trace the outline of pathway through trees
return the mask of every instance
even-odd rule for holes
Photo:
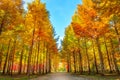
[[[31,79],[34,80],[90,80],[92,79],[83,78],[85,77],[75,76],[68,73],[53,73],[51,74],[50,74],[36,78],[37,79]]]
[[[47,75],[37,79],[51,80],[49,79],[56,80],[72,80],[85,79],[77,76],[71,76],[70,74],[64,73],[48,74],[54,72],[64,72],[75,73],[83,75],[83,74],[92,75],[92,74],[99,75],[104,75],[108,74],[113,75],[120,75],[120,0],[83,0],[82,4],[77,5],[76,10],[72,17],[72,19],[68,27],[65,28],[65,36],[61,42],[61,46],[58,47],[59,36],[56,36],[54,27],[50,20],[50,16],[49,12],[46,8],[46,5],[39,0],[34,0],[28,4],[28,9],[26,12],[23,6],[23,0],[0,0],[0,75],[10,75],[8,76],[23,75],[27,76],[36,75],[41,75],[45,74]],[[67,15],[66,18],[67,20]]]

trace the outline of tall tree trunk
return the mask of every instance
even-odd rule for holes
[[[79,50],[78,54],[79,52],[79,66],[80,74],[84,73],[83,72],[83,68],[82,61],[82,56],[80,50]]]
[[[79,69],[81,75],[83,73],[83,69],[82,60],[82,55],[80,49],[80,39],[78,39],[78,44],[79,48],[78,52],[79,56]]]
[[[49,55],[49,68],[48,72],[51,73],[51,53],[47,54]]]
[[[101,73],[105,72],[104,71],[104,64],[103,55],[101,51],[100,43],[99,42],[99,38],[96,38],[96,43],[98,48],[98,52],[100,59],[100,63]]]
[[[22,64],[23,60],[24,48],[24,44],[23,44],[21,53],[20,57],[19,68],[18,74],[21,74],[22,72]]]
[[[3,45],[2,45],[0,50],[0,72],[2,67],[1,66],[2,66],[3,54]]]
[[[92,39],[93,51],[94,57],[94,61],[96,70],[97,75],[99,73],[98,69],[96,56],[95,51],[95,49],[94,44]]]
[[[39,74],[42,74],[42,68],[41,70],[42,66],[42,57],[40,52],[39,57],[40,57],[39,64]]]
[[[44,74],[45,70],[45,60],[44,56],[42,56],[42,74]],[[43,55],[46,55],[45,54],[45,42],[43,42]]]
[[[87,42],[85,38],[85,51],[87,57],[88,69],[88,73],[89,75],[91,71],[90,66],[89,55],[88,54],[87,43],[86,42]]]
[[[75,50],[73,52],[73,57],[74,69],[74,73],[76,73],[76,61]]]
[[[78,49],[76,52],[76,67],[78,73],[79,71],[79,58]]]
[[[106,50],[108,62],[109,67],[110,71],[111,73],[112,71],[112,66],[111,68],[110,58],[107,46],[107,44],[104,36],[104,41]]]
[[[27,56],[25,56],[24,62],[25,60],[23,71],[26,75],[27,73]]]
[[[46,54],[47,56],[46,51],[46,42],[44,42],[44,56],[45,54],[43,65],[44,63],[44,72],[46,75]]]
[[[46,55],[46,71],[44,72],[48,73],[48,44],[46,44],[46,53],[45,51]]]
[[[37,54],[37,50],[34,50],[34,55],[35,53],[33,60],[33,67],[32,74],[36,74],[37,70],[36,72],[36,64]],[[37,49],[37,44],[36,47]]]
[[[7,63],[8,60],[10,47],[11,40],[10,38],[8,45],[6,56],[5,61],[3,68],[3,70],[2,74],[5,74]]]
[[[0,27],[0,36],[2,34],[2,30],[4,26],[6,15],[6,13],[5,13],[1,22]]]
[[[34,58],[31,58],[31,74],[34,75],[34,61],[35,56],[33,55],[32,55]],[[35,51],[31,52],[34,53],[34,52]]]
[[[116,71],[119,75],[120,73],[117,63],[114,53],[115,53],[113,43],[112,39],[110,39],[111,47],[112,53],[111,51],[112,55],[113,61],[115,68]]]
[[[14,69],[14,59],[15,55],[16,43],[16,38],[14,41],[13,49],[12,53],[13,51],[12,56],[12,67],[11,70],[12,68],[11,73],[11,77],[13,75]]]
[[[70,72],[72,72],[71,65],[71,53],[69,53],[69,66]]]
[[[67,72],[70,72],[70,62],[69,59],[70,61],[69,51],[67,54]]]
[[[11,55],[13,50],[11,49],[13,48],[12,46],[9,54],[8,60],[7,64],[8,62],[7,67],[7,74],[9,74],[10,76],[11,72],[12,62],[12,55]]]
[[[28,63],[27,70],[27,74],[29,77],[31,70],[31,57],[33,49],[34,41],[35,29],[34,27],[33,31],[32,42],[32,43],[30,47],[30,51],[28,57]]]
[[[117,36],[120,36],[119,33],[118,28],[117,30],[116,22],[114,26],[113,26],[115,30]],[[120,53],[120,37],[117,37],[118,39],[119,46],[118,44],[119,51],[119,55]]]
[[[40,43],[41,38],[40,35],[38,35],[38,48],[37,61],[37,68],[38,72],[37,70],[38,74],[41,74],[41,59],[40,48],[41,48]],[[39,34],[41,33],[41,26],[39,26]]]
[[[38,49],[37,56],[37,60],[36,64],[37,74],[40,70],[39,65],[39,61],[38,61],[40,57],[39,54],[40,56],[40,41],[38,41],[38,47],[37,51]]]

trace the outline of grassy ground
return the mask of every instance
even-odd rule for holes
[[[91,75],[86,74],[80,75],[81,74],[76,74],[74,75],[79,76],[90,79],[91,80],[120,80],[120,75],[114,74],[108,74],[104,75],[96,74],[89,74]]]
[[[36,78],[38,76],[36,75],[29,76],[23,75],[10,76],[5,75],[4,77],[4,75],[0,75],[0,80],[30,80],[28,79]]]
[[[120,76],[106,76],[94,75],[81,75],[81,77],[86,77],[93,80],[120,80]]]
[[[120,80],[120,75],[114,75],[116,74],[110,75],[112,74],[108,75],[110,74],[106,75],[103,75],[105,76],[98,74],[89,74],[91,75],[85,74],[81,75],[78,73],[74,74],[71,75],[82,77],[85,78],[88,78],[90,80]],[[30,80],[30,79],[38,77],[40,75],[25,76],[27,75],[16,75],[12,76],[4,75],[0,75],[0,80]],[[42,75],[41,74],[41,76],[42,76]]]

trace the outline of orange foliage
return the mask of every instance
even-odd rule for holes
[[[79,21],[74,21],[73,19],[72,24],[73,28],[75,33],[76,33],[77,37],[78,35],[81,36],[88,36],[94,38],[98,37],[102,35],[108,31],[108,24],[104,23],[104,19],[103,19],[100,17],[99,16],[96,11],[95,9],[86,7],[87,6],[79,5],[78,4],[78,8],[76,9],[78,9],[76,14],[78,18]]]

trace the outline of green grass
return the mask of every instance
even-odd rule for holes
[[[120,77],[118,76],[105,76],[93,75],[85,75],[82,77],[86,77],[93,80],[120,80]]]
[[[118,75],[105,75],[103,76],[98,74],[97,76],[97,74],[95,75],[91,74],[93,75],[89,75],[85,74],[83,75],[79,75],[79,76],[90,79],[91,80],[120,80],[120,76]],[[77,74],[77,76],[78,76],[78,75]]]
[[[1,74],[0,79],[1,80],[28,80],[34,78],[38,77],[36,76],[38,75],[27,76],[23,75],[25,76],[18,76],[20,75],[16,76],[11,77],[13,76],[2,76]]]

